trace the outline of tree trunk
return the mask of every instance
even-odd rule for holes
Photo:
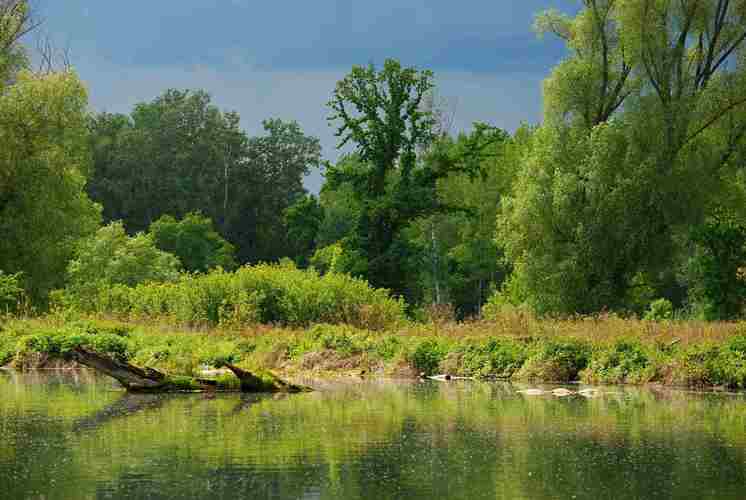
[[[230,364],[225,365],[239,380],[238,387],[229,381],[206,379],[187,376],[169,376],[151,368],[140,368],[125,362],[121,362],[88,349],[77,347],[70,352],[70,357],[79,363],[115,379],[131,392],[167,392],[190,391],[231,391],[252,392],[301,392],[310,391],[309,388],[288,383],[270,374],[264,375],[260,377]]]

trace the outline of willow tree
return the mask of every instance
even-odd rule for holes
[[[99,209],[85,196],[84,187],[90,164],[87,139],[87,96],[84,86],[74,73],[65,71],[36,74],[28,70],[28,53],[22,42],[22,37],[37,26],[29,12],[28,2],[21,0],[0,0],[0,236],[0,270],[13,274],[21,273],[24,287],[33,299],[42,300],[49,290],[62,284],[66,266],[78,238],[94,231],[99,221]]]
[[[27,51],[21,42],[22,38],[39,26],[39,21],[34,19],[31,14],[29,5],[27,0],[0,0],[0,85],[7,84],[19,69],[25,67],[29,60]]]
[[[498,237],[515,266],[513,289],[540,310],[567,313],[634,307],[637,289],[654,289],[656,294],[671,284],[676,253],[689,226],[698,224],[726,192],[736,204],[744,202],[732,185],[742,183],[737,173],[746,138],[746,1],[719,0],[585,0],[575,18],[548,11],[537,18],[537,26],[566,40],[571,55],[555,69],[545,83],[545,124],[536,135],[531,153],[525,156],[513,197],[505,201],[499,221]]]
[[[361,272],[372,284],[407,295],[407,262],[416,256],[406,240],[401,237],[401,231],[417,218],[452,210],[437,197],[437,181],[454,172],[475,171],[470,163],[452,161],[444,149],[437,147],[435,130],[436,120],[431,109],[424,106],[424,99],[433,89],[433,74],[429,71],[403,67],[398,61],[388,59],[379,71],[372,65],[365,67],[357,66],[337,85],[329,105],[333,111],[328,120],[339,124],[336,134],[341,148],[349,143],[353,144],[359,161],[352,168],[348,162],[328,169],[327,178],[331,189],[344,184],[350,185],[360,205],[360,212],[353,236],[346,240],[346,250],[359,254],[367,268]],[[428,161],[424,161],[422,152],[428,150]]]
[[[26,287],[34,298],[42,299],[47,291],[62,284],[66,266],[78,239],[95,231],[100,219],[99,208],[84,194],[85,176],[90,166],[86,123],[87,119],[87,101],[85,88],[73,73],[57,73],[41,76],[22,71],[16,78],[16,82],[0,93],[0,136],[3,146],[0,150],[0,235],[0,268],[8,272],[23,272]]]

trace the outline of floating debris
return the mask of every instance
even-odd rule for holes
[[[527,390],[522,390],[516,391],[519,393],[532,396],[538,395],[542,395],[546,394],[546,391],[539,389],[525,389]]]
[[[428,376],[423,371],[420,375],[420,378],[434,380],[439,381],[462,380],[474,380],[474,378],[472,377],[457,376],[453,376],[449,374],[443,374]]]
[[[576,394],[576,392],[563,388],[556,388],[551,391],[551,392],[554,396],[563,397],[564,397]]]

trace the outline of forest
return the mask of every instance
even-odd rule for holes
[[[166,89],[152,101],[139,103],[126,115],[90,111],[86,86],[73,69],[49,56],[41,67],[26,39],[38,26],[25,0],[0,0],[0,307],[6,312],[53,311],[62,308],[84,312],[132,312],[152,294],[160,312],[188,316],[194,307],[173,298],[209,283],[222,290],[200,318],[306,325],[319,321],[364,323],[389,314],[420,322],[437,313],[458,320],[481,318],[501,310],[524,310],[539,318],[572,318],[611,313],[623,318],[737,320],[746,314],[746,0],[583,0],[572,17],[553,10],[537,13],[534,26],[539,36],[558,37],[566,43],[566,55],[544,79],[542,120],[510,132],[477,122],[470,131],[455,133],[432,72],[393,60],[355,67],[329,91],[328,120],[345,152],[333,163],[322,158],[319,140],[306,134],[296,122],[264,117],[262,135],[250,136],[240,127],[238,113],[218,109],[207,92],[197,89]],[[304,287],[327,298],[315,311],[300,291],[297,307],[288,306],[290,291]],[[341,304],[365,297],[382,306],[368,317]],[[318,195],[304,189],[303,177],[319,167],[326,179]],[[279,299],[271,294],[279,287],[289,291]]]

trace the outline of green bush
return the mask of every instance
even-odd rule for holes
[[[338,326],[320,325],[315,325],[309,332],[319,346],[326,350],[332,350],[347,354],[352,354],[361,350],[356,343],[355,335],[353,331],[347,327],[342,325]]]
[[[746,335],[742,334],[731,338],[720,348],[720,355],[713,369],[714,377],[714,383],[718,385],[724,385],[731,388],[746,389]]]
[[[721,354],[720,346],[713,343],[706,343],[692,345],[673,353],[671,376],[672,382],[678,385],[691,386],[696,386],[717,385],[721,383],[721,375],[718,370]]]
[[[660,298],[650,303],[650,305],[644,316],[644,320],[655,321],[661,321],[673,319],[673,305],[668,299]]]
[[[535,352],[528,358],[516,378],[535,380],[562,382],[576,381],[579,373],[587,367],[591,356],[591,350],[590,345],[584,342],[572,340],[558,341],[553,340],[540,343],[534,348]]]
[[[395,358],[402,348],[402,341],[396,336],[392,335],[388,335],[376,340],[371,346],[371,350],[383,361],[389,361]]]
[[[121,222],[114,222],[99,229],[96,234],[79,242],[74,258],[68,266],[68,283],[64,297],[67,305],[78,306],[84,310],[88,308],[87,302],[94,301],[100,291],[117,284],[132,287],[144,282],[162,282],[175,280],[178,276],[179,263],[178,258],[155,247],[151,237],[141,233],[133,237],[127,235]]]
[[[191,272],[204,272],[219,267],[229,270],[236,268],[234,255],[235,251],[234,247],[216,232],[210,219],[198,213],[189,213],[180,221],[169,215],[164,215],[150,225],[149,232],[157,248],[178,257],[185,270]]]
[[[7,274],[0,270],[0,313],[7,312],[12,312],[16,310],[24,295],[24,290],[21,284],[21,273]]]
[[[426,340],[417,345],[415,349],[409,354],[408,359],[409,363],[417,370],[428,375],[436,373],[441,363],[445,358],[449,351],[448,347],[443,341],[433,339]]]
[[[491,376],[503,378],[509,378],[520,369],[527,357],[527,349],[525,344],[509,338],[493,338],[483,343],[469,344],[458,349],[463,375],[482,377],[487,377]]]
[[[405,306],[403,301],[392,298],[386,290],[371,288],[366,281],[335,273],[320,276],[314,269],[300,270],[291,263],[265,264],[244,267],[232,273],[218,269],[207,274],[183,275],[174,282],[141,284],[134,286],[117,285],[100,288],[94,297],[76,295],[76,289],[68,289],[67,300],[84,311],[142,318],[165,318],[184,324],[243,325],[259,322],[303,326],[319,323],[348,324],[361,328],[374,330],[392,326],[405,320]]]
[[[637,339],[621,339],[608,347],[599,349],[594,352],[587,369],[582,372],[583,381],[598,383],[642,383],[651,380],[655,375],[655,369],[644,346]]]

